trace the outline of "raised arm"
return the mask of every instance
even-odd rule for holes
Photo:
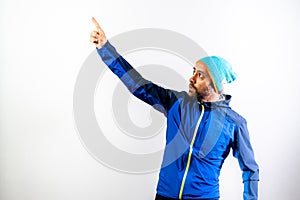
[[[107,39],[104,32],[96,20],[92,18],[93,23],[94,23],[97,30],[92,31],[90,37],[90,41],[96,45],[98,53],[103,61],[115,75],[117,75],[120,79],[123,82],[130,92],[138,98],[154,107],[156,109],[166,114],[166,111],[170,109],[173,104],[182,93],[167,89],[161,87],[145,79],[124,59],[116,50],[110,43]]]

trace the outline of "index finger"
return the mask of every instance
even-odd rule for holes
[[[101,28],[99,24],[94,17],[92,17],[92,21],[99,32],[101,31]]]

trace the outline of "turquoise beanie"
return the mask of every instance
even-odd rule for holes
[[[214,84],[215,89],[219,90],[217,92],[221,93],[223,89],[223,83],[229,83],[233,82],[236,78],[236,74],[237,73],[233,72],[231,64],[223,58],[216,56],[209,56],[201,59],[199,60],[205,63],[209,70],[210,74],[211,77]]]

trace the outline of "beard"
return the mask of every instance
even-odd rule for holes
[[[207,97],[210,96],[212,89],[212,88],[208,86],[204,86],[200,88],[195,88],[193,84],[189,84],[189,93],[188,91],[189,96],[193,97],[197,97],[198,101],[201,101]]]

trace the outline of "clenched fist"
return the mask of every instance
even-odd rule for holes
[[[92,20],[97,30],[92,31],[90,35],[90,41],[95,44],[97,48],[101,48],[107,41],[107,39],[104,32],[94,17],[92,17]]]

